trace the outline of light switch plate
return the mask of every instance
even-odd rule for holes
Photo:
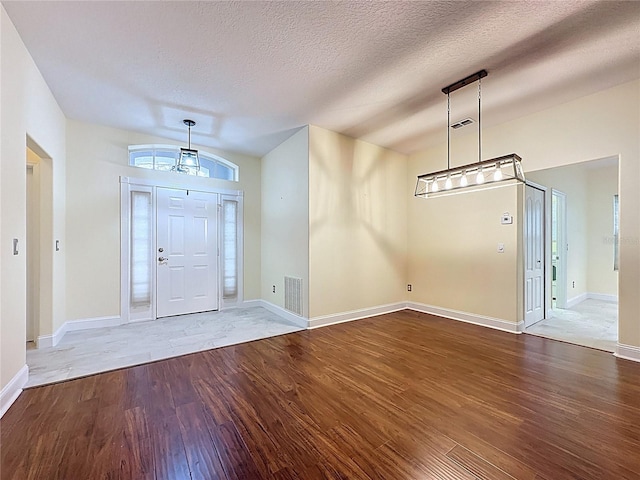
[[[498,243],[497,248],[497,252],[499,253],[503,253],[505,252],[505,248],[504,243]]]
[[[501,224],[505,225],[512,224],[513,222],[513,217],[507,212],[501,215]]]

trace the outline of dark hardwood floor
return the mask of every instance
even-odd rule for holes
[[[640,470],[640,364],[615,358],[607,353],[532,336],[510,334],[408,311],[208,351],[25,391],[0,421],[1,479],[386,479],[638,479]]]

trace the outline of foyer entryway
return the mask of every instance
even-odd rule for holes
[[[278,316],[261,307],[247,307],[164,318],[155,320],[89,330],[68,332],[56,347],[27,350],[27,362],[29,366],[29,376],[28,387],[43,385],[187,354],[299,331],[300,327],[288,323]]]

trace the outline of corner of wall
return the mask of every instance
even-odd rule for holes
[[[24,365],[7,383],[0,391],[0,419],[16,400],[21,393],[28,380],[29,369],[27,365]]]
[[[309,126],[301,128],[262,158],[261,203],[261,299],[282,309],[285,305],[285,276],[302,279],[302,317],[308,317],[309,311],[308,289],[309,285]]]

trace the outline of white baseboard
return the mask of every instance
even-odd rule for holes
[[[616,350],[614,353],[615,356],[621,358],[633,361],[640,362],[640,347],[639,347],[617,343]]]
[[[0,418],[2,417],[15,401],[22,391],[28,380],[28,374],[29,370],[27,365],[24,365],[18,372],[0,392]]]
[[[264,307],[264,305],[265,301],[261,299],[254,299],[250,300],[245,300],[241,303],[234,306],[227,308],[254,307]]]
[[[618,296],[616,295],[596,293],[594,292],[586,292],[567,300],[566,309],[569,309],[574,307],[580,303],[588,299],[592,299],[602,301],[614,303],[618,303]]]
[[[36,344],[38,348],[56,347],[67,332],[72,331],[84,330],[116,326],[122,325],[124,323],[120,316],[107,316],[105,317],[97,317],[85,319],[71,320],[66,322],[55,332],[51,335],[38,336]]]
[[[566,309],[568,309],[572,308],[580,303],[584,301],[588,298],[588,294],[586,292],[566,300]]]
[[[307,329],[311,329],[344,322],[375,316],[405,309],[407,305],[403,302],[386,305],[322,316],[315,317],[310,320],[292,313],[272,303],[262,299],[256,300],[247,300],[242,303],[242,307],[255,307],[259,306],[264,308],[299,327]]]
[[[519,334],[524,331],[524,322],[514,323],[501,319],[479,315],[467,312],[463,312],[434,306],[419,303],[407,302],[408,309],[456,320],[513,333]]]
[[[67,330],[65,331],[73,331],[84,330],[117,326],[124,324],[120,316],[106,316],[104,317],[96,317],[85,319],[71,320],[66,322]]]
[[[380,315],[408,309],[487,327],[513,333],[522,333],[524,329],[524,322],[515,323],[500,319],[423,304],[411,302],[401,302],[323,316],[314,317],[308,320],[292,313],[280,307],[262,299],[245,301],[242,305],[246,307],[261,306],[284,319],[302,328],[312,329],[321,327]]]
[[[397,303],[384,305],[368,308],[328,315],[314,317],[309,320],[309,328],[311,329],[339,323],[351,321],[380,315],[406,309],[406,302]]]
[[[587,299],[593,299],[601,301],[614,303],[618,303],[618,297],[617,295],[605,294],[591,292],[587,293]]]
[[[243,302],[243,306],[260,306],[277,315],[289,322],[301,328],[305,329],[309,327],[308,319],[290,312],[279,306],[265,300],[260,299],[258,300],[249,300]]]
[[[55,347],[61,340],[67,332],[67,321],[62,326],[57,329],[53,334],[45,335],[39,335],[36,340],[36,348],[44,348]]]

